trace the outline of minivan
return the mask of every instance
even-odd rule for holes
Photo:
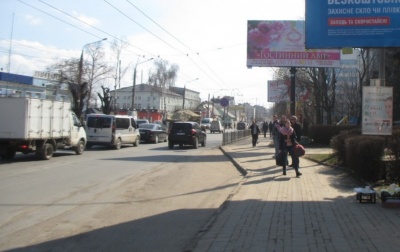
[[[86,126],[87,142],[86,147],[89,148],[95,145],[101,145],[110,146],[116,149],[120,149],[123,144],[133,144],[133,146],[138,146],[140,141],[140,135],[136,122],[132,116],[118,115],[92,114],[88,114],[86,120]]]
[[[210,129],[210,133],[219,132],[217,133],[222,133],[224,129],[220,121],[216,120],[215,120],[211,122]]]
[[[211,123],[213,120],[213,118],[203,118],[200,123],[200,126],[205,129],[210,129]]]

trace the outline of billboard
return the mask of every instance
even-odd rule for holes
[[[305,23],[306,39],[306,48],[332,48],[355,47],[400,47],[400,1],[396,0],[306,0],[306,19]]]
[[[268,83],[268,102],[290,102],[291,82],[290,78],[286,80],[269,80]],[[296,101],[304,102],[308,99],[310,95],[310,91],[304,87],[296,86],[295,89],[296,89],[295,93],[296,99]]]
[[[362,133],[369,135],[391,135],[392,133],[393,105],[393,87],[378,87],[372,86],[368,87],[363,87],[362,116]]]
[[[248,20],[247,41],[247,67],[256,67],[340,67],[340,50],[333,49],[327,50],[322,49],[310,50],[305,49],[305,21],[264,21]]]

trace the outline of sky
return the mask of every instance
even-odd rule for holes
[[[45,71],[46,67],[63,59],[79,58],[84,45],[106,38],[108,39],[101,42],[106,52],[106,60],[112,66],[116,66],[116,60],[110,49],[111,43],[118,38],[126,41],[128,45],[122,53],[121,59],[122,67],[128,69],[121,83],[121,87],[132,86],[134,65],[137,67],[137,83],[146,83],[149,70],[154,69],[154,63],[151,58],[167,61],[169,65],[176,64],[179,68],[175,86],[198,91],[202,100],[206,100],[210,97],[234,96],[237,103],[247,102],[253,105],[272,106],[267,100],[267,81],[273,79],[273,69],[264,67],[248,69],[246,65],[247,35],[247,20],[305,20],[305,0],[299,0],[182,0],[8,0],[0,0],[0,22],[3,26],[0,30],[0,67],[6,72],[31,76],[37,71]],[[114,90],[114,81],[110,80],[103,84]]]

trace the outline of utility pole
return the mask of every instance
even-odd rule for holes
[[[132,101],[131,108],[133,113],[134,107],[135,97],[135,93],[136,79],[137,67],[138,65],[142,64],[151,60],[153,60],[153,58],[151,58],[145,61],[139,63],[139,59],[138,57],[137,63],[134,68],[133,82],[132,95]]]

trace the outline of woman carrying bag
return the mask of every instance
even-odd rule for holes
[[[285,121],[284,125],[282,126],[277,125],[276,127],[280,133],[280,139],[279,137],[280,143],[280,151],[283,157],[283,175],[286,175],[286,167],[288,163],[287,159],[288,155],[287,156],[288,152],[292,158],[293,162],[293,168],[295,169],[296,173],[296,177],[298,177],[302,175],[303,174],[299,172],[299,158],[295,153],[294,148],[297,143],[296,140],[296,134],[294,130],[291,126],[289,121]]]

